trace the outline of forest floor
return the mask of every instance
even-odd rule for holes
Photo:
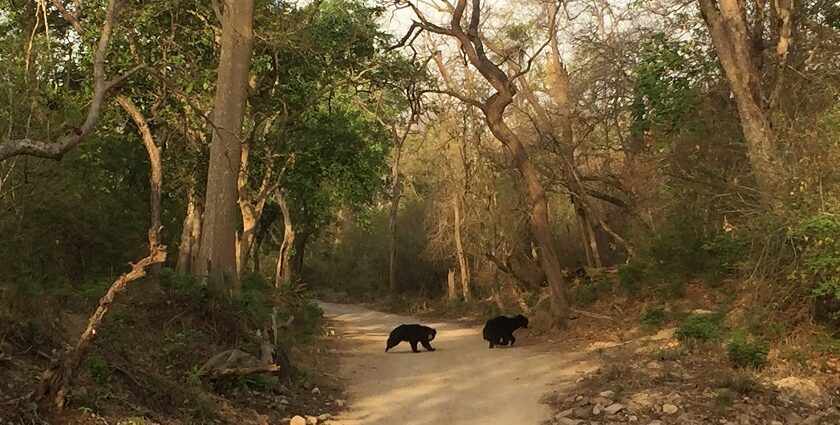
[[[342,359],[339,374],[347,386],[348,406],[332,423],[341,425],[364,424],[400,425],[453,424],[611,424],[615,423],[666,424],[840,424],[839,389],[816,384],[815,380],[734,370],[713,346],[683,346],[675,339],[673,327],[619,341],[611,335],[546,333],[518,330],[516,347],[488,350],[474,316],[457,321],[436,319],[429,313],[420,318],[384,313],[356,305],[320,303],[330,323],[336,358]],[[384,343],[391,328],[403,323],[423,323],[439,330],[433,344],[437,351],[413,354],[405,343],[384,354]]]
[[[343,425],[364,424],[389,425],[463,424],[582,425],[624,423],[655,424],[840,424],[840,360],[836,355],[800,362],[808,368],[791,368],[777,347],[770,351],[770,365],[761,371],[733,369],[721,343],[687,345],[674,338],[674,326],[695,308],[712,308],[717,302],[694,293],[668,307],[672,317],[658,330],[641,330],[637,319],[647,303],[638,301],[599,303],[585,307],[602,319],[578,314],[566,330],[543,331],[539,311],[534,311],[531,329],[516,330],[516,347],[489,350],[479,331],[488,308],[480,303],[454,308],[425,303],[409,316],[378,311],[385,305],[366,306],[319,302],[326,315],[326,327],[315,331],[307,341],[294,345],[288,354],[298,371],[294,378],[272,379],[255,377],[219,387],[197,380],[194,371],[211,355],[248,340],[225,324],[242,312],[210,300],[198,302],[193,294],[135,285],[114,305],[73,385],[70,404],[61,418],[42,418],[24,398],[40,372],[66,341],[72,341],[86,324],[86,309],[0,323],[0,424],[75,424],[162,425],[205,424],[286,425],[298,414],[309,423]],[[405,343],[384,354],[384,345],[391,328],[403,323],[423,323],[437,328],[436,351],[413,354]]]
[[[198,368],[214,354],[236,347],[252,353],[258,352],[255,345],[236,323],[238,316],[245,314],[240,308],[186,291],[159,287],[143,280],[130,286],[113,305],[75,377],[69,396],[69,403],[59,415],[47,416],[27,400],[39,375],[66,344],[77,339],[87,322],[90,307],[32,309],[26,317],[0,315],[0,425],[114,425],[191,425],[195,424],[270,425],[285,423],[294,415],[318,417],[337,413],[342,407],[342,384],[337,377],[335,358],[327,355],[334,341],[320,334],[320,329],[305,341],[293,344],[287,353],[296,370],[293,377],[254,375],[231,381],[209,383],[197,375]],[[303,327],[306,320],[300,319],[295,324]]]

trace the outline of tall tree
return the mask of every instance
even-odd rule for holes
[[[748,8],[749,1],[737,0],[699,0],[700,9],[733,94],[747,145],[747,152],[762,196],[767,200],[776,195],[784,178],[780,164],[781,160],[766,107],[775,99],[770,99],[762,85],[763,39],[766,11],[766,1],[757,0]],[[776,51],[777,71],[775,87],[780,87],[792,39],[791,0],[774,0],[773,11],[778,21],[778,38]],[[750,27],[748,9],[752,9],[755,16]],[[778,98],[778,88],[769,90]]]
[[[237,293],[239,289],[239,279],[236,260],[236,247],[238,223],[236,210],[238,197],[238,181],[242,143],[242,128],[246,106],[253,41],[254,0],[227,0],[221,14],[222,25],[221,48],[212,123],[213,136],[210,147],[210,160],[208,172],[205,208],[202,227],[202,236],[196,272],[208,277],[211,284],[222,290]]]
[[[445,93],[453,96],[482,111],[489,129],[492,133],[507,149],[523,181],[530,202],[529,209],[531,232],[537,243],[540,262],[549,286],[552,312],[556,320],[561,320],[567,315],[569,307],[565,292],[565,281],[557,254],[554,238],[549,219],[548,203],[544,186],[540,178],[539,171],[531,159],[521,139],[505,120],[505,112],[512,103],[517,92],[515,81],[519,75],[509,75],[488,57],[480,32],[481,16],[481,2],[477,0],[471,2],[471,12],[467,19],[468,29],[464,30],[463,23],[468,0],[459,0],[452,10],[451,17],[448,27],[441,26],[429,21],[415,4],[407,2],[421,22],[414,26],[427,31],[456,39],[469,62],[492,87],[495,93],[483,100],[478,100],[450,90]]]

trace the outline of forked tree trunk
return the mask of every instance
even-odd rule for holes
[[[201,218],[200,214],[201,210],[200,206],[198,205],[194,182],[190,182],[187,194],[187,209],[179,244],[179,253],[176,267],[176,271],[180,274],[186,274],[190,272],[192,261],[198,253],[198,243],[200,236],[200,222]]]
[[[237,268],[236,251],[238,220],[236,208],[238,197],[238,181],[242,140],[242,132],[253,43],[254,0],[227,0],[222,15],[222,28],[221,47],[213,115],[213,136],[210,147],[210,156],[200,253],[197,266],[199,273],[208,277],[208,282],[222,292],[238,294],[240,281]]]
[[[290,213],[284,197],[279,191],[274,197],[281,210],[283,218],[284,228],[284,236],[278,254],[277,266],[275,272],[275,287],[285,286],[291,284],[292,268],[290,263],[291,249],[294,243],[295,235],[292,224]]]
[[[240,161],[240,170],[238,178],[238,202],[242,223],[242,230],[240,236],[237,240],[237,269],[240,277],[244,274],[251,251],[255,242],[257,226],[262,216],[271,189],[270,185],[273,174],[273,166],[274,162],[270,160],[265,164],[263,177],[259,188],[253,197],[249,194],[248,183],[251,145],[253,141],[253,135],[242,146]]]
[[[759,58],[752,49],[757,40],[751,38],[747,25],[746,2],[739,0],[699,0],[700,9],[733,94],[747,146],[747,155],[750,160],[759,190],[765,202],[771,203],[783,181],[783,173],[778,162],[780,158],[768,116],[765,110],[761,85],[761,74],[758,65]],[[784,26],[781,41],[785,44],[779,47],[780,61],[785,61],[790,40],[790,23]],[[781,19],[790,19],[789,15],[784,15]]]
[[[89,319],[87,326],[74,346],[64,353],[41,374],[37,389],[33,396],[37,402],[44,401],[50,403],[57,411],[63,408],[72,379],[76,372],[100,325],[116,296],[120,292],[130,283],[146,276],[146,270],[154,265],[161,264],[166,261],[166,247],[160,244],[159,237],[161,228],[160,207],[162,180],[163,175],[160,156],[160,148],[155,144],[147,122],[137,107],[127,97],[119,95],[116,100],[136,124],[150,160],[150,224],[148,232],[149,255],[132,265],[131,271],[123,274],[114,281],[106,293],[99,301],[99,305]]]
[[[555,247],[548,212],[548,204],[544,187],[539,178],[539,174],[521,141],[504,120],[505,109],[511,104],[516,93],[516,89],[513,80],[488,57],[480,36],[481,6],[479,0],[473,0],[467,31],[463,29],[464,14],[467,4],[467,0],[458,0],[452,9],[452,17],[448,28],[443,28],[426,20],[417,7],[412,6],[421,22],[417,24],[427,31],[456,38],[459,42],[461,49],[469,61],[496,92],[485,100],[480,101],[460,95],[455,92],[450,93],[469,104],[482,110],[491,133],[507,148],[524,183],[530,203],[529,209],[531,230],[539,248],[540,262],[547,279],[550,292],[551,309],[554,319],[561,323],[568,315],[569,305],[565,295],[565,279],[562,273]]]

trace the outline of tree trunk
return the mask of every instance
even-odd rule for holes
[[[783,173],[775,160],[779,158],[779,152],[776,145],[768,116],[764,108],[760,73],[752,46],[756,40],[752,40],[746,25],[746,5],[744,1],[734,0],[699,0],[701,13],[706,24],[734,97],[747,146],[747,155],[750,160],[756,180],[757,186],[764,200],[769,203],[781,188]],[[784,46],[785,56],[788,46]]]
[[[213,115],[213,136],[210,147],[210,156],[200,253],[197,266],[200,274],[207,276],[210,284],[223,292],[238,294],[240,284],[236,261],[236,249],[238,221],[236,207],[238,196],[238,182],[242,141],[241,137],[246,101],[253,42],[252,30],[254,14],[254,0],[227,0],[223,9],[221,47]]]
[[[197,198],[195,192],[195,183],[191,181],[187,194],[187,209],[180,240],[179,249],[179,253],[176,267],[176,271],[180,274],[187,274],[191,269],[191,263],[198,250],[198,239],[200,236],[200,208],[197,204]]]
[[[420,21],[418,25],[430,32],[453,37],[457,39],[464,55],[496,92],[482,102],[459,94],[453,91],[448,93],[483,112],[488,126],[494,136],[506,146],[524,182],[530,202],[530,221],[532,232],[538,243],[541,264],[546,276],[551,295],[551,308],[554,319],[560,322],[568,316],[569,306],[565,296],[565,282],[556,252],[548,214],[548,205],[544,187],[539,178],[539,174],[519,138],[504,121],[505,110],[511,104],[516,93],[515,81],[488,57],[479,33],[481,25],[481,5],[479,0],[473,0],[467,31],[463,29],[464,15],[467,4],[467,0],[458,0],[453,8],[449,28],[443,28],[428,21],[416,7],[412,7]]]
[[[275,195],[276,200],[280,207],[282,213],[284,226],[284,236],[278,254],[277,266],[275,272],[275,287],[279,287],[287,285],[291,283],[292,272],[290,262],[291,249],[294,243],[295,235],[292,224],[289,210],[283,195],[278,191]]]
[[[204,209],[200,199],[196,198],[196,206],[195,219],[193,222],[193,228],[190,236],[191,244],[189,266],[189,273],[196,275],[200,274],[198,271],[199,259],[198,261],[201,251],[201,240]]]
[[[457,296],[457,288],[455,280],[455,272],[452,268],[448,269],[447,282],[447,294],[449,300],[454,300]]]
[[[308,229],[304,226],[298,226],[303,229],[301,231],[298,235],[296,232],[292,246],[294,251],[291,258],[291,273],[294,275],[299,274],[303,271],[305,250],[312,233],[311,229]]]
[[[593,256],[593,251],[590,239],[590,234],[587,228],[588,225],[584,217],[584,212],[577,207],[577,202],[573,202],[573,206],[575,210],[575,215],[579,225],[579,229],[588,267],[594,267],[595,262]]]
[[[396,238],[398,211],[401,194],[401,183],[399,177],[399,171],[402,147],[402,140],[398,137],[395,124],[392,128],[392,134],[395,145],[394,148],[394,155],[391,173],[392,180],[391,197],[391,203],[389,217],[389,247],[390,251],[389,258],[389,289],[392,294],[397,294],[399,287],[396,276],[397,272],[397,253]]]
[[[240,277],[245,273],[248,258],[255,241],[257,225],[262,215],[270,190],[270,184],[273,173],[273,161],[269,160],[264,169],[264,174],[259,189],[253,199],[248,192],[248,171],[252,138],[242,145],[240,160],[240,170],[238,178],[238,203],[242,220],[242,232],[237,241],[237,269]]]
[[[565,282],[556,252],[548,214],[548,204],[543,185],[539,179],[539,175],[523,146],[516,135],[503,120],[503,111],[498,104],[489,104],[486,112],[488,124],[491,131],[510,151],[517,168],[524,181],[530,202],[530,220],[531,230],[538,246],[541,267],[545,273],[549,288],[550,294],[551,311],[555,319],[560,320],[568,316],[569,305],[564,292],[565,288]]]
[[[470,283],[469,268],[467,263],[462,241],[461,230],[463,219],[461,216],[461,207],[458,193],[453,193],[452,203],[454,214],[454,235],[456,251],[456,255],[459,265],[462,293],[465,301],[470,300]]]

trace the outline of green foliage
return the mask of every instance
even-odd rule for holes
[[[206,343],[209,339],[206,334],[197,329],[187,328],[180,330],[172,328],[167,328],[164,332],[159,351],[160,355],[165,362],[167,370],[180,368],[182,364],[181,360],[190,357],[186,355],[191,348]]]
[[[49,340],[43,328],[39,323],[29,318],[27,318],[18,324],[12,326],[10,334],[10,339],[24,346],[39,346],[44,344]]]
[[[237,380],[237,385],[257,391],[266,391],[278,386],[279,380],[276,376],[258,375],[239,377]]]
[[[834,333],[824,330],[818,334],[814,343],[816,350],[827,355],[840,356],[840,333]]]
[[[692,57],[694,46],[689,42],[671,40],[663,33],[656,33],[642,41],[639,62],[635,70],[633,83],[634,101],[631,107],[632,122],[631,133],[640,138],[644,132],[652,128],[661,128],[666,133],[674,132],[685,127],[690,120],[689,116],[694,110],[698,102],[697,93],[693,88],[694,80],[702,72],[704,64],[694,61]]]
[[[172,290],[173,294],[184,300],[201,303],[210,301],[212,297],[209,288],[201,278],[197,276],[180,274],[169,268],[162,268],[159,272],[158,279],[162,287]]]
[[[367,299],[383,296],[388,290],[389,251],[387,242],[388,228],[388,210],[380,210],[373,214],[367,227],[363,227],[355,220],[348,220],[341,226],[331,230],[330,234],[315,245],[305,271],[305,279],[315,287],[330,288],[342,291],[357,299]],[[401,290],[410,295],[421,295],[436,297],[443,294],[443,286],[439,283],[445,280],[446,266],[428,254],[426,235],[420,231],[402,231],[397,233],[397,279]],[[428,203],[415,199],[408,198],[403,200],[396,226],[401,229],[424,229]]]
[[[110,346],[115,342],[123,339],[124,333],[131,329],[137,322],[137,318],[133,312],[121,305],[113,305],[110,311],[99,328],[94,342],[97,346],[104,347]]]
[[[830,213],[821,213],[804,220],[790,232],[801,254],[798,266],[789,276],[789,280],[799,284],[811,291],[814,296],[827,298],[835,303],[840,302],[840,235],[840,217]],[[840,320],[840,310],[829,313],[833,320]]]
[[[714,285],[719,283],[723,277],[736,273],[738,265],[746,256],[749,252],[750,246],[747,239],[731,233],[717,234],[709,240],[705,241],[701,246],[701,250],[704,260],[703,271],[700,273],[708,283]]]
[[[668,317],[667,311],[663,308],[659,306],[648,306],[640,317],[639,322],[645,327],[651,329],[658,329],[664,324]]]
[[[727,355],[729,359],[735,367],[745,367],[758,368],[762,367],[766,364],[768,351],[768,346],[764,343],[760,341],[750,341],[744,334],[736,334],[729,343],[727,349]]]
[[[707,313],[705,314],[691,314],[678,328],[675,334],[678,339],[682,341],[688,341],[693,340],[695,341],[706,342],[720,339],[724,331],[723,319],[725,317],[719,313]]]
[[[266,323],[271,317],[273,304],[269,298],[273,288],[271,284],[261,275],[254,273],[245,273],[241,282],[241,293],[239,297],[233,299],[234,308],[239,311],[248,322],[258,326],[262,323]]]
[[[576,301],[582,305],[586,305],[591,304],[598,300],[601,294],[608,292],[611,288],[610,282],[606,276],[602,275],[596,275],[584,281],[573,290],[573,296]]]
[[[621,284],[631,295],[637,295],[641,291],[643,280],[645,276],[644,268],[642,264],[635,260],[622,265],[618,268],[618,277]]]
[[[747,239],[733,234],[718,234],[711,237],[705,237],[693,218],[685,212],[674,211],[659,230],[644,248],[640,257],[619,270],[619,278],[629,291],[633,291],[643,281],[654,285],[664,296],[679,297],[683,295],[685,281],[694,277],[700,277],[713,286],[718,285],[723,277],[736,273],[739,265],[748,256],[750,246]]]
[[[86,365],[88,374],[99,387],[104,387],[109,383],[112,376],[112,372],[106,361],[98,356],[92,355],[85,358],[85,365]]]

